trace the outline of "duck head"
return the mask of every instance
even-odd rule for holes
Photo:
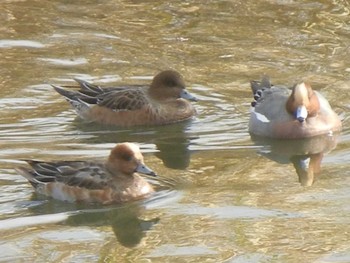
[[[292,92],[286,103],[286,110],[296,118],[302,124],[307,118],[316,116],[320,109],[320,103],[317,96],[308,83],[302,82],[293,87]]]

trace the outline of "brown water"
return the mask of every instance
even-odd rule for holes
[[[0,262],[7,262],[318,262],[350,262],[350,124],[347,112],[350,106],[349,58],[350,22],[349,18],[350,6],[347,1],[336,0],[194,1],[68,1],[2,0],[0,4],[0,202]],[[159,173],[163,179],[175,180],[174,188],[161,190],[146,202],[129,205],[108,207],[69,204],[34,195],[31,186],[12,169],[24,158],[49,160],[68,159],[104,159],[113,145],[122,141],[132,141],[140,143],[147,164]],[[160,70],[174,68],[184,75],[190,91],[201,100],[195,104],[199,115],[191,122],[155,128],[115,129],[85,124],[76,118],[66,101],[52,90],[49,84],[72,84],[72,78],[77,77],[101,84],[144,83]],[[290,85],[305,78],[326,96],[343,121],[344,131],[338,136],[293,143],[252,140],[247,130],[251,97],[248,80],[260,78],[263,73],[270,75],[273,83]],[[313,165],[309,173],[300,172],[295,165],[308,158]]]

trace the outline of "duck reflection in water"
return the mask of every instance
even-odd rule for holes
[[[305,139],[295,140],[277,140],[253,136],[252,139],[256,145],[265,146],[258,153],[278,163],[284,164],[292,162],[298,176],[300,184],[303,186],[311,186],[314,182],[321,171],[321,164],[324,154],[329,152],[336,147],[339,134],[335,134],[331,135],[323,135]]]
[[[189,149],[190,139],[184,131],[185,127],[185,124],[181,123],[182,124],[172,125],[171,129],[168,129],[171,127],[167,127],[157,134],[153,141],[158,151],[155,155],[164,162],[162,163],[167,167],[173,169],[177,169],[184,170],[189,166],[190,162],[191,153]]]
[[[191,121],[186,121],[184,122],[163,126],[153,127],[137,127],[126,129],[117,128],[110,126],[105,127],[102,130],[100,125],[89,124],[80,122],[76,122],[71,125],[71,130],[78,130],[82,138],[86,138],[86,140],[81,143],[95,144],[104,143],[113,143],[125,141],[137,141],[138,143],[155,144],[158,151],[154,155],[162,160],[165,166],[172,169],[177,169],[184,170],[189,166],[190,162],[191,153],[188,147],[189,147],[192,138],[186,133],[186,131],[191,123]]]
[[[312,185],[315,179],[315,177],[319,175],[321,171],[321,164],[323,157],[323,152],[319,153],[306,155],[296,155],[291,157],[290,159],[293,164],[295,168],[299,178],[299,182],[304,186],[308,186]]]
[[[103,226],[111,227],[119,243],[126,247],[134,247],[138,246],[151,228],[159,222],[160,218],[158,217],[145,218],[146,209],[144,203],[140,201],[116,206],[116,205],[101,208],[101,206],[96,204],[74,203],[61,202],[53,199],[49,200],[45,199],[41,196],[34,193],[32,198],[33,202],[29,209],[35,216],[52,215],[53,220],[56,215],[66,214],[67,218],[60,224],[76,227],[81,226],[87,226],[96,229],[96,227]]]
[[[102,225],[111,226],[114,233],[117,239],[120,244],[126,247],[135,247],[139,245],[146,234],[153,226],[159,222],[159,217],[152,218],[148,219],[143,219],[141,218],[144,211],[143,207],[137,204],[131,204],[122,206],[105,211],[88,211],[77,214],[69,217],[65,224],[73,226],[89,225],[94,226]]]

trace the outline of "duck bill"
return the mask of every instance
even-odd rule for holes
[[[180,97],[187,100],[192,101],[198,101],[197,98],[190,93],[185,89],[183,89],[180,94]]]
[[[155,172],[144,164],[142,163],[140,163],[137,167],[135,171],[139,173],[148,175],[153,176],[157,176]]]
[[[302,105],[302,106],[297,107],[295,114],[296,119],[301,123],[305,121],[308,115],[308,113],[306,107]]]

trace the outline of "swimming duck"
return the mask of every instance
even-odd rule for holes
[[[154,172],[144,164],[143,157],[138,146],[133,143],[120,143],[112,149],[110,154],[106,162],[82,161],[67,161],[47,162],[31,160],[25,160],[31,167],[20,167],[16,168],[17,172],[26,178],[34,188],[37,193],[52,197],[59,200],[73,202],[102,203],[102,204],[121,203],[142,199],[147,197],[154,192],[153,187],[143,178],[136,173],[140,173],[152,176],[157,176]]]
[[[285,139],[297,139],[310,137],[323,134],[330,134],[333,132],[340,131],[342,126],[339,116],[334,112],[326,99],[318,92],[313,90],[308,83],[302,82],[294,86],[291,90],[283,86],[272,86],[268,78],[265,75],[261,82],[255,81],[250,82],[254,97],[249,123],[249,131],[251,134],[265,137]]]
[[[82,80],[76,79],[80,86],[80,90],[76,91],[67,90],[57,86],[52,85],[56,91],[67,99],[80,117],[86,120],[103,124],[125,127],[143,125],[163,125],[187,120],[194,116],[196,111],[192,104],[187,100],[194,101],[198,100],[186,90],[183,78],[177,71],[171,70],[165,70],[156,75],[149,86],[141,85],[133,85],[104,88],[94,85]]]

